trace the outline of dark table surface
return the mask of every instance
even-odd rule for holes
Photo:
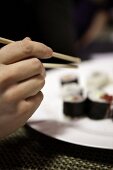
[[[14,133],[8,137],[0,141],[0,170],[113,170],[113,150],[106,150],[86,147],[74,145],[56,140],[42,134],[33,130],[29,127],[26,124],[25,126],[21,128]]]

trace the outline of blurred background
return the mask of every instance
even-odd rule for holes
[[[14,40],[19,40],[27,36],[36,41],[42,42],[51,47],[54,51],[75,56],[79,56],[82,60],[86,60],[90,59],[91,55],[94,53],[104,53],[113,51],[113,0],[17,0],[19,1],[9,0],[11,1],[2,0],[0,3],[1,8],[0,13],[1,21],[0,34],[1,37],[8,38]],[[60,60],[53,58],[48,61],[51,62],[63,62]]]

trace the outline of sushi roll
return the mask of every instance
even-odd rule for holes
[[[83,116],[84,114],[84,106],[86,98],[85,93],[84,94],[83,88],[82,88],[77,84],[73,83],[72,83],[65,85],[62,89],[63,105],[63,111],[64,115],[65,115],[72,118],[80,116]]]
[[[73,74],[68,74],[61,77],[61,85],[63,85],[71,83],[77,83],[78,85],[79,81],[78,76]]]
[[[108,112],[108,116],[113,119],[113,83],[109,84],[108,86],[106,86],[104,90],[105,90],[106,94],[103,96],[105,100],[106,99],[110,104],[110,106]]]
[[[101,72],[97,71],[95,72],[93,72],[87,79],[87,86],[88,90],[101,89],[107,85],[108,85],[110,81],[109,78],[108,74],[106,73]]]
[[[98,90],[94,90],[96,91],[89,92],[87,102],[87,114],[89,118],[97,120],[100,119],[109,118],[110,116],[109,111],[110,105],[112,98],[113,97],[109,95],[105,92],[101,90],[102,91]]]

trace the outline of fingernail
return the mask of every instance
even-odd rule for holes
[[[48,49],[48,55],[47,53],[48,57],[51,57],[53,53],[53,51],[49,46]]]

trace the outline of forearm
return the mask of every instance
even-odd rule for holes
[[[101,34],[105,27],[108,20],[108,16],[107,12],[103,11],[99,12],[95,15],[95,16],[88,30],[87,31],[81,39],[82,40],[80,40],[82,44],[88,45],[89,44],[94,40]]]

